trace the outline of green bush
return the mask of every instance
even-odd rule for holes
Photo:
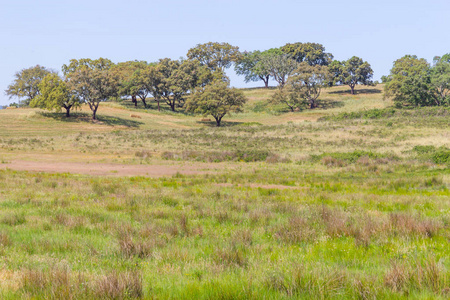
[[[450,164],[450,150],[448,149],[443,149],[439,148],[431,157],[432,161],[437,164]]]
[[[311,157],[312,161],[317,162],[321,160],[326,157],[330,157],[337,160],[344,161],[348,163],[354,163],[359,159],[362,157],[367,157],[371,159],[376,159],[385,158],[389,159],[398,160],[398,157],[394,155],[390,154],[383,154],[365,151],[360,150],[356,150],[352,152],[341,152],[327,153],[323,153],[319,155],[311,155]]]
[[[416,153],[418,157],[426,160],[430,160],[435,163],[438,164],[445,164],[450,163],[450,149],[444,146],[437,148],[435,146],[431,145],[418,145],[414,147],[413,147],[412,151]]]
[[[214,162],[233,161],[254,162],[261,161],[265,161],[269,158],[277,157],[276,155],[268,151],[262,150],[239,150],[237,151],[209,151],[205,152],[201,151],[185,151],[181,153],[177,153],[168,151],[162,153],[162,158],[169,160],[188,160],[195,161]],[[276,162],[288,162],[283,158],[279,158]]]
[[[434,153],[436,151],[436,147],[431,145],[418,145],[414,147],[413,146],[413,151],[417,153],[418,154],[425,154]]]
[[[409,109],[390,108],[378,109],[373,109],[361,111],[353,112],[345,112],[334,115],[322,117],[318,121],[338,121],[342,120],[363,119],[384,119],[394,117],[404,116],[415,117],[420,117],[425,118],[433,116],[434,117],[445,117],[450,115],[450,108],[442,107],[421,107],[423,108]]]

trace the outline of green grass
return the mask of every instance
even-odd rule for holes
[[[427,165],[403,165],[399,163],[374,170],[364,164],[323,169],[320,165],[310,163],[301,165],[252,166],[253,170],[214,175],[183,176],[155,179],[141,177],[121,178],[101,178],[71,175],[35,174],[1,170],[2,212],[0,230],[2,238],[1,255],[9,261],[6,270],[12,274],[9,280],[18,277],[17,288],[2,291],[19,298],[30,292],[43,298],[54,290],[60,279],[33,274],[41,271],[68,277],[68,281],[79,282],[72,290],[63,292],[76,297],[95,296],[108,274],[116,274],[116,285],[133,284],[133,291],[145,298],[214,298],[220,295],[224,297],[323,298],[333,297],[358,298],[364,293],[371,297],[382,298],[415,296],[445,298],[445,290],[449,283],[450,262],[448,252],[450,198],[449,169],[431,167]],[[264,188],[267,183],[283,185],[289,183],[292,189]],[[27,276],[38,276],[43,283],[29,282]],[[220,183],[232,183],[226,187]]]
[[[326,90],[318,110],[285,113],[282,108],[265,105],[274,89],[244,89],[250,99],[243,114],[230,116],[222,129],[213,127],[198,116],[130,107],[129,103],[103,103],[99,111],[99,122],[91,122],[86,110],[77,112],[69,122],[56,113],[45,113],[32,109],[0,110],[0,161],[8,167],[0,171],[0,299],[375,299],[447,299],[450,294],[450,173],[448,153],[450,147],[448,113],[445,109],[398,110],[389,107],[389,102],[381,100],[381,88],[360,89],[356,96],[348,95],[346,86]],[[126,177],[39,173],[12,170],[14,160],[43,160],[53,163],[64,161],[183,166],[187,163],[215,169],[211,173],[154,178],[134,176]]]

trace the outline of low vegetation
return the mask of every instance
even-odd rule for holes
[[[263,106],[275,91],[271,89],[250,89],[241,91],[249,98],[241,114],[232,116],[218,128],[212,123],[184,113],[171,113],[169,105],[161,103],[161,113],[150,109],[136,109],[133,101],[100,104],[103,113],[96,122],[91,120],[86,107],[72,113],[70,121],[54,113],[43,113],[31,108],[0,111],[0,299],[331,299],[447,299],[450,294],[450,223],[449,112],[447,108],[396,109],[381,99],[380,87],[356,88],[353,97],[342,87],[332,87],[322,94],[315,109],[298,112],[288,112]],[[88,176],[69,169],[64,173],[16,171],[14,162],[32,161],[47,161],[48,166],[62,162],[83,162],[87,169],[90,164],[143,165],[151,168],[158,164],[179,167],[196,165],[201,172],[153,178],[141,176]],[[328,106],[322,103],[341,103]]]

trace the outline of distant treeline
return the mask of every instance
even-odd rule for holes
[[[229,79],[225,74],[225,70],[233,65],[237,74],[244,76],[245,81],[262,81],[267,88],[271,79],[278,83],[278,90],[270,101],[285,104],[293,111],[304,107],[315,108],[321,89],[334,85],[348,85],[352,95],[357,84],[372,85],[373,71],[369,63],[358,57],[354,56],[344,61],[337,61],[332,54],[326,51],[323,45],[316,43],[289,43],[279,48],[241,52],[238,47],[225,43],[210,42],[196,46],[187,51],[187,58],[176,60],[165,58],[156,62],[132,61],[114,63],[108,59],[72,59],[69,63],[62,66],[62,76],[51,70],[39,65],[16,72],[14,81],[6,90],[7,95],[24,99],[20,104],[47,109],[65,109],[68,117],[72,108],[84,103],[91,108],[95,120],[99,102],[118,97],[130,99],[136,107],[140,100],[146,109],[149,97],[156,102],[159,110],[161,101],[168,105],[173,112],[182,107],[191,112],[207,115],[213,115],[219,126],[222,116],[231,111],[238,112],[246,100],[238,90],[229,88]],[[385,87],[385,96],[393,99],[398,106],[410,105],[419,106],[450,105],[450,53],[440,57],[436,57],[432,67],[423,59],[408,55],[394,62],[390,75],[382,77]]]

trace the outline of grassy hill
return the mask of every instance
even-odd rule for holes
[[[357,95],[351,96],[347,87],[333,87],[323,92],[318,109],[288,112],[282,107],[266,104],[274,89],[243,89],[249,100],[243,113],[225,117],[224,127],[216,128],[212,122],[201,122],[202,117],[167,110],[156,111],[153,102],[150,109],[136,108],[129,101],[102,103],[98,111],[99,121],[91,122],[88,108],[84,107],[67,120],[60,114],[25,108],[0,110],[0,299],[23,299],[281,299],[447,299],[450,291],[450,137],[449,108],[394,109],[390,101],[382,99],[382,87],[357,88]]]

